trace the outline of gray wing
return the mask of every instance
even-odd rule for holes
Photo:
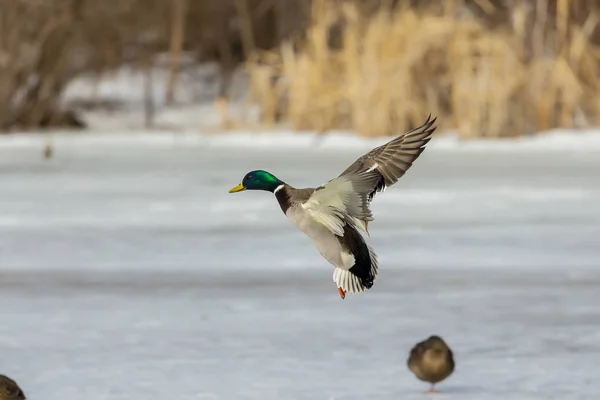
[[[379,178],[369,194],[369,202],[375,194],[396,183],[406,172],[411,167],[413,163],[425,149],[425,145],[430,141],[432,135],[436,128],[434,124],[438,118],[431,119],[430,114],[424,124],[404,134],[393,139],[387,143],[372,150],[358,159],[343,172],[339,176],[350,175],[355,175],[367,171],[372,171],[378,174]]]
[[[362,172],[358,174],[349,174],[335,178],[315,190],[301,206],[312,219],[328,228],[331,232],[340,237],[344,235],[344,226],[349,221],[372,221],[373,217],[369,205],[368,195],[380,177],[373,172]]]

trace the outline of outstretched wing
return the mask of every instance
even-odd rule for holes
[[[396,183],[406,172],[411,167],[413,163],[425,149],[425,145],[430,141],[432,135],[436,128],[434,124],[437,118],[432,119],[430,114],[424,124],[404,134],[393,139],[387,143],[372,150],[358,159],[343,172],[340,176],[361,174],[363,172],[373,172],[377,174],[379,178],[372,187],[368,197],[370,202],[375,194],[384,190],[388,187]]]
[[[347,174],[334,179],[316,189],[302,206],[310,217],[327,227],[331,232],[340,237],[344,235],[344,225],[350,221],[372,221],[373,217],[369,205],[369,194],[380,176],[372,171],[363,171],[356,174]]]

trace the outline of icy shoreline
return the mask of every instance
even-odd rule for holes
[[[0,148],[27,147],[40,147],[50,141],[54,146],[113,146],[126,145],[159,147],[188,146],[193,147],[198,146],[243,148],[249,151],[256,148],[262,149],[269,148],[282,149],[287,148],[316,149],[368,149],[388,141],[393,137],[366,138],[357,136],[349,132],[334,132],[321,135],[310,132],[293,132],[285,130],[274,130],[262,132],[254,131],[240,131],[205,133],[191,131],[177,132],[165,130],[117,130],[108,132],[93,129],[88,131],[23,132],[0,135]],[[428,151],[462,151],[507,152],[524,151],[529,152],[562,151],[600,152],[600,129],[577,131],[555,130],[530,136],[512,139],[484,139],[462,140],[451,132],[441,132],[427,145]]]

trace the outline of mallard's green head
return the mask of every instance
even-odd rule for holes
[[[241,183],[237,186],[231,189],[228,193],[234,193],[246,190],[262,190],[267,191],[274,192],[277,187],[284,184],[283,182],[269,172],[262,170],[257,170],[249,172],[245,175]]]

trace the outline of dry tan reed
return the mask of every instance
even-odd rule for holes
[[[261,106],[263,123],[289,122],[293,128],[323,131],[334,129],[350,129],[367,136],[394,134],[419,124],[431,113],[440,116],[443,128],[457,129],[462,137],[507,137],[558,127],[567,128],[598,124],[600,113],[600,49],[592,37],[600,19],[600,6],[592,4],[585,20],[577,21],[571,15],[573,2],[558,0],[549,6],[548,1],[534,0],[534,9],[519,1],[509,10],[507,23],[491,28],[485,19],[468,14],[461,0],[446,2],[446,8],[433,10],[404,7],[381,7],[375,14],[365,15],[355,3],[314,0],[310,25],[301,43],[285,43],[274,51],[260,53],[248,66],[251,78],[253,99]],[[491,13],[495,8],[492,1],[480,1],[482,11]]]

